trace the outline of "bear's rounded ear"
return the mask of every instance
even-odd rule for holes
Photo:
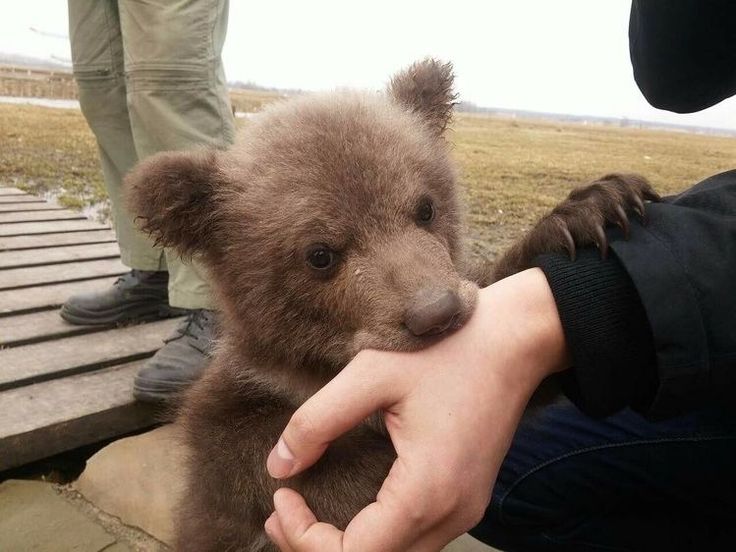
[[[458,96],[452,90],[454,78],[452,63],[443,63],[430,57],[414,64],[395,75],[391,80],[388,86],[388,94],[401,105],[423,117],[433,131],[438,135],[442,134],[451,120],[454,101]]]
[[[144,160],[134,167],[125,178],[124,185],[128,207],[138,227],[152,237],[158,245],[175,248],[183,257],[199,254],[213,253],[219,241],[216,237],[220,199],[227,182],[219,166],[218,160],[219,152],[210,149],[207,151],[169,152],[159,153]]]

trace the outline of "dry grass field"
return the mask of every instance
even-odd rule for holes
[[[460,115],[456,119],[450,139],[454,144],[468,198],[470,228],[476,240],[475,248],[495,254],[544,213],[565,197],[572,188],[610,172],[637,172],[649,178],[657,190],[664,195],[674,194],[711,175],[736,167],[736,138],[606,126],[503,119],[478,116]]]
[[[253,89],[233,89],[231,88],[229,92],[231,103],[235,111],[246,112],[255,112],[261,110],[264,105],[284,97],[283,95],[276,91],[272,91]]]
[[[648,176],[661,193],[675,193],[710,175],[736,166],[736,139],[673,132],[494,118],[484,116],[459,114],[448,136],[460,166],[468,203],[468,216],[475,252],[494,255],[577,185],[610,171],[636,171]],[[80,208],[105,199],[94,139],[78,111],[26,106],[0,105],[0,182],[34,191],[53,191],[64,205]],[[233,97],[237,110],[253,111],[278,97],[277,93],[260,92]]]

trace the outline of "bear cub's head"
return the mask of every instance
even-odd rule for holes
[[[424,347],[464,324],[474,310],[478,287],[462,277],[462,225],[455,171],[444,134],[453,109],[452,66],[429,59],[417,63],[393,77],[385,94],[344,91],[298,97],[270,106],[241,132],[238,142],[227,151],[165,152],[141,162],[125,179],[129,205],[140,227],[160,244],[205,262],[223,315],[223,338],[259,362],[284,364],[316,372],[322,380],[331,377],[362,348],[409,350]]]

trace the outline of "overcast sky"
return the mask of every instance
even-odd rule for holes
[[[628,53],[627,33],[629,0],[370,0],[272,0],[262,1],[232,0],[228,35],[224,55],[228,80],[250,81],[265,86],[314,90],[342,86],[382,88],[391,73],[414,60],[430,55],[454,62],[461,99],[487,106],[564,113],[622,117],[736,129],[736,98],[697,114],[679,115],[656,110],[647,105],[634,83]],[[37,0],[5,3],[0,23],[0,52],[23,54],[36,57],[69,59],[66,4],[63,0]]]

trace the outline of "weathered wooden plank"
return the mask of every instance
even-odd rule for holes
[[[18,212],[48,210],[61,210],[64,208],[51,203],[40,203],[18,204],[6,204],[0,203],[0,212]]]
[[[47,211],[31,211],[9,212],[0,212],[0,224],[7,223],[42,221],[75,220],[84,220],[87,218],[81,213],[68,210],[63,210]]]
[[[10,268],[27,267],[40,265],[98,259],[106,259],[119,257],[119,247],[114,241],[106,243],[74,245],[36,249],[28,249],[16,251],[0,251],[0,270]]]
[[[58,309],[54,309],[16,316],[0,317],[0,347],[18,346],[34,342],[68,336],[107,330],[105,326],[82,326],[70,324],[60,317]]]
[[[20,196],[16,195],[9,195],[7,196],[0,196],[0,203],[14,204],[35,203],[43,203],[46,201],[35,196],[25,195]]]
[[[15,347],[70,336],[106,331],[115,325],[103,326],[99,325],[93,326],[88,326],[71,324],[62,319],[58,309],[54,309],[13,316],[0,317],[0,348],[7,347]]]
[[[31,235],[8,237],[0,237],[0,251],[16,250],[57,246],[87,243],[95,243],[115,241],[115,235],[113,231],[103,229],[89,231],[48,234]]]
[[[162,340],[172,332],[179,320],[171,319],[151,323],[113,329],[93,334],[73,336],[60,339],[0,350],[0,391],[79,373],[88,372],[105,367],[150,356],[163,345]]]
[[[0,187],[0,195],[4,196],[6,195],[10,195],[25,194],[27,193],[22,190],[14,187]]]
[[[11,203],[0,203],[0,213],[35,213],[39,211],[61,211],[65,209],[51,203],[31,203],[14,205]]]
[[[98,371],[40,383],[0,393],[0,449],[0,471],[85,445],[154,425],[158,421],[156,408],[133,400],[131,392],[133,379],[143,361],[139,361]]]
[[[105,229],[110,227],[85,219],[85,220],[54,221],[48,222],[21,222],[4,224],[0,225],[0,236],[17,236],[33,234],[61,233],[66,232],[73,232],[83,230]]]
[[[37,287],[0,291],[0,317],[60,307],[69,297],[75,294],[85,292],[103,291],[113,284],[115,278],[101,278]]]
[[[120,275],[130,270],[117,259],[104,259],[95,261],[81,261],[32,267],[9,269],[0,271],[0,290],[16,289],[20,288],[40,285],[108,276]]]

